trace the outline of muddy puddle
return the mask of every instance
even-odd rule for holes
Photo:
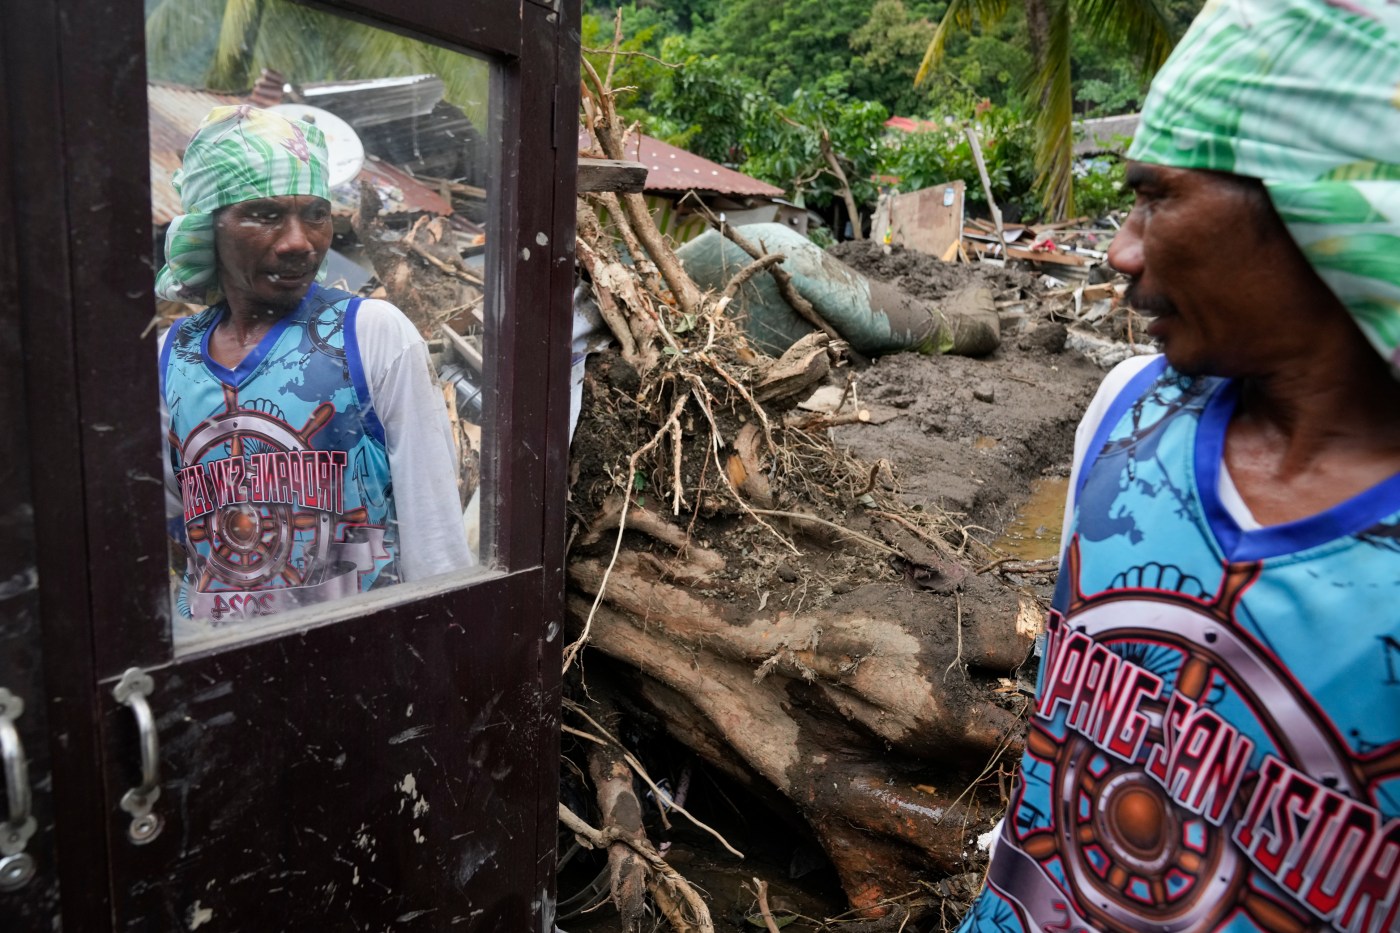
[[[1015,518],[1006,527],[1001,537],[994,542],[994,546],[1008,555],[1021,560],[1042,560],[1058,556],[1069,477],[1046,477],[1032,480],[1030,497],[1017,509]]]

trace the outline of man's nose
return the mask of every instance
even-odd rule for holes
[[[314,248],[309,236],[305,221],[297,213],[293,212],[285,216],[275,248],[278,255],[297,255],[311,253]]]
[[[1143,269],[1143,243],[1140,230],[1140,223],[1134,210],[1112,240],[1108,254],[1109,265],[1114,269],[1132,278],[1140,277]]]

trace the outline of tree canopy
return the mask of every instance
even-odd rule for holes
[[[1071,204],[1064,191],[1069,163],[1064,144],[1053,172],[1046,172],[1046,86],[1043,43],[1052,39],[1062,70],[1055,74],[1057,117],[1067,127],[1068,119],[1128,112],[1138,107],[1146,87],[1143,34],[1149,33],[1148,65],[1156,62],[1199,10],[1204,0],[1134,0],[1132,7],[1154,13],[1157,32],[1126,29],[1111,14],[1122,5],[1099,0],[634,0],[626,4],[596,0],[585,4],[584,45],[601,68],[613,39],[615,14],[621,11],[623,34],[617,84],[635,89],[619,101],[625,118],[641,121],[646,132],[784,187],[810,204],[823,204],[837,196],[830,177],[812,157],[822,128],[827,128],[860,202],[874,201],[873,176],[928,177],[958,168],[957,134],[934,134],[934,139],[885,139],[872,117],[878,113],[916,118],[931,126],[957,125],[988,112],[1009,152],[998,163],[1003,195],[1031,210],[1036,192],[1051,192],[1043,204],[1061,213]],[[1036,8],[1076,13],[1050,21],[1059,32],[1046,38],[1031,27]],[[936,35],[940,42],[941,62],[917,86],[914,78]],[[1026,149],[1035,120],[1041,122],[1038,178]],[[967,28],[938,30],[950,14]],[[1096,206],[1105,186],[1099,186],[1085,206]],[[971,7],[999,15],[966,16]],[[875,129],[849,132],[856,125]]]

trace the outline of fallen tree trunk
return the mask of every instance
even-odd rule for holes
[[[1000,756],[1020,751],[1018,717],[972,686],[966,671],[1006,673],[1022,663],[1030,648],[1029,636],[1016,630],[1025,609],[1013,593],[991,585],[965,610],[959,627],[954,597],[917,592],[899,584],[871,584],[808,612],[761,611],[742,622],[729,607],[696,595],[688,588],[657,581],[647,556],[625,551],[611,571],[603,604],[593,621],[591,645],[668,689],[648,697],[663,722],[678,724],[671,734],[712,764],[732,773],[752,770],[797,804],[826,845],[854,907],[870,907],[919,880],[965,871],[969,825],[982,832],[993,812],[979,797],[962,795],[957,782]],[[571,617],[581,622],[600,586],[605,566],[597,560],[575,559],[569,567]],[[708,727],[693,731],[696,716]]]

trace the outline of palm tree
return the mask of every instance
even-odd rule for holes
[[[444,82],[446,100],[464,111],[475,126],[487,127],[488,62],[469,55],[284,0],[147,0],[146,35],[150,77],[186,84],[200,84],[212,90],[246,93],[263,67],[276,69],[294,83],[435,74]]]
[[[1150,77],[1165,61],[1177,39],[1172,23],[1160,0],[1023,0],[1034,66],[1026,84],[1037,105],[1035,115],[1037,180],[1047,215],[1058,220],[1072,215],[1074,207],[1072,177],[1073,149],[1073,96],[1071,86],[1071,25],[1084,25],[1105,41],[1121,41],[1137,53],[1145,76]],[[995,23],[1008,13],[1012,0],[951,0],[928,46],[915,79],[916,87],[940,64],[952,29],[969,30],[977,18],[985,24]]]

